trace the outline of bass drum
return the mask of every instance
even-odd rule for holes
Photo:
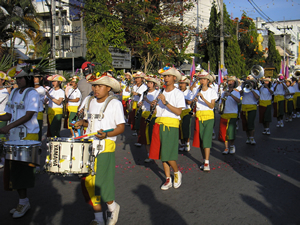
[[[75,140],[71,138],[49,138],[47,144],[48,148],[45,166],[47,172],[57,175],[71,175],[88,174],[90,171],[90,154],[92,150],[92,140],[85,139],[81,139]]]
[[[26,162],[31,163],[36,165],[40,165],[41,146],[41,142],[37,141],[29,140],[16,140],[14,141],[6,141],[3,146],[4,151],[5,155],[5,158],[9,160]]]

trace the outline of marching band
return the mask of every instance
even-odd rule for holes
[[[44,111],[47,115],[47,153],[45,171],[53,174],[82,175],[82,191],[87,202],[93,207],[95,218],[90,224],[104,224],[101,203],[107,203],[107,225],[117,224],[120,206],[115,200],[115,154],[117,136],[125,131],[125,125],[129,125],[137,139],[135,146],[145,148],[145,164],[160,159],[167,179],[160,189],[180,188],[182,181],[182,175],[177,166],[178,151],[191,151],[190,139],[193,134],[192,146],[200,148],[204,162],[198,167],[205,172],[210,172],[209,157],[215,132],[214,130],[216,114],[214,109],[219,108],[220,120],[217,136],[219,141],[224,143],[222,154],[235,154],[236,150],[235,141],[240,117],[247,136],[246,144],[255,145],[255,120],[258,107],[259,121],[264,127],[263,135],[270,135],[270,124],[273,116],[277,118],[277,128],[284,128],[284,123],[300,117],[300,68],[296,68],[291,77],[286,79],[281,73],[273,83],[271,78],[264,77],[263,67],[254,66],[249,76],[243,81],[234,76],[227,76],[219,87],[216,83],[216,76],[203,70],[194,75],[195,79],[191,80],[174,67],[165,66],[154,75],[147,75],[140,71],[133,74],[128,72],[123,75],[120,82],[109,72],[96,72],[93,63],[85,62],[81,68],[85,78],[81,79],[75,75],[70,79],[68,88],[64,91],[61,85],[68,81],[62,76],[57,74],[46,77],[37,69],[22,68],[15,76],[18,87],[11,90],[11,85],[5,85],[12,79],[4,72],[0,71],[0,135],[2,148],[0,152],[0,168],[4,168],[4,190],[17,190],[20,202],[10,212],[13,218],[23,217],[30,207],[27,189],[35,186],[35,168],[40,165],[40,148],[43,138],[42,134]],[[70,129],[71,137],[60,137],[63,117],[66,124],[65,128]],[[52,83],[51,88],[45,88],[44,84],[48,81]],[[122,99],[117,99],[117,93],[122,93]],[[190,131],[194,120],[194,134]],[[170,167],[174,173],[172,177]]]

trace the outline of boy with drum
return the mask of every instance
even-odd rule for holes
[[[94,75],[87,76],[88,81],[93,85],[94,95],[89,98],[86,102],[85,109],[85,118],[75,123],[75,128],[78,129],[82,126],[87,127],[87,134],[90,133],[98,132],[93,140],[93,146],[95,153],[95,165],[90,175],[82,179],[82,190],[87,202],[93,206],[95,217],[95,219],[90,223],[95,225],[104,224],[101,202],[106,202],[108,209],[106,224],[113,225],[117,223],[120,206],[115,201],[115,187],[114,183],[115,169],[115,150],[116,146],[115,142],[118,134],[124,133],[125,123],[122,103],[118,100],[109,95],[110,91],[116,92],[120,91],[120,83],[112,77],[107,72],[98,77]],[[106,130],[111,130],[113,131],[106,132]]]
[[[37,119],[37,114],[39,110],[39,95],[34,88],[33,72],[29,74],[23,70],[15,76],[18,88],[13,90],[11,94],[5,109],[6,114],[0,116],[0,121],[11,121],[8,125],[0,129],[0,134],[6,134],[10,132],[10,136],[9,137],[10,141],[19,140],[38,140],[39,126]],[[27,188],[31,188],[34,187],[35,181],[35,165],[29,162],[23,162],[11,160],[6,160],[4,170],[4,190],[17,190],[19,197],[19,203],[15,209],[10,210],[10,213],[13,214],[13,218],[23,217],[30,207],[29,200],[27,197]],[[25,135],[22,137],[22,133]]]

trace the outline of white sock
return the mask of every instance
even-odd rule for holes
[[[209,160],[205,160],[205,164],[209,164]]]
[[[104,222],[103,217],[103,212],[96,212],[94,213],[95,217],[95,220],[99,222]]]
[[[109,212],[113,212],[115,210],[116,206],[116,202],[114,200],[112,204],[107,204],[108,210]]]
[[[25,205],[29,203],[29,199],[27,198],[23,198],[25,199],[19,199],[19,204],[21,205]]]
[[[180,172],[178,171],[176,172],[174,172],[174,174],[178,174]]]

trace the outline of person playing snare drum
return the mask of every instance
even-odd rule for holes
[[[29,73],[22,70],[15,76],[18,87],[12,91],[5,109],[6,114],[0,116],[0,121],[11,121],[8,125],[0,129],[0,134],[9,134],[10,141],[19,140],[38,140],[39,126],[37,119],[37,114],[39,110],[39,95],[34,88],[34,84],[33,73]],[[11,160],[6,160],[4,168],[4,190],[17,190],[19,197],[19,203],[16,208],[9,211],[15,219],[24,216],[30,207],[29,200],[27,197],[27,188],[33,188],[35,183],[35,165],[29,162],[23,162]]]

